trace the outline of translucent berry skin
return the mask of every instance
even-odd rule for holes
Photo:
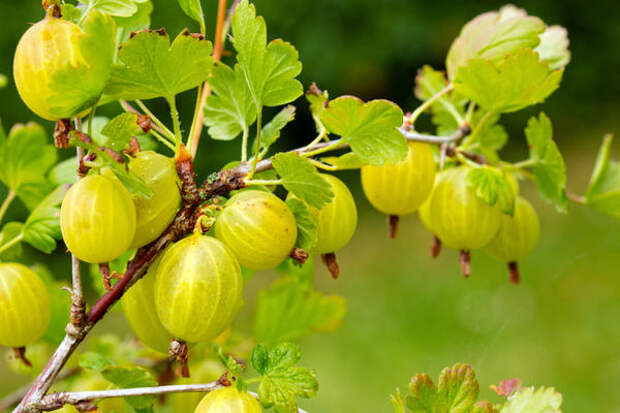
[[[492,241],[487,245],[486,250],[492,255],[501,260],[509,262],[517,261],[525,257],[534,247],[538,241],[540,228],[539,220],[535,210],[525,198],[518,196],[516,199],[514,216],[503,214],[499,231]]]
[[[261,413],[262,410],[257,400],[250,394],[246,392],[240,392],[235,386],[218,389],[218,390],[209,393],[205,396],[197,407],[194,413]]]
[[[321,254],[336,252],[348,244],[355,232],[357,225],[357,209],[353,196],[345,184],[337,178],[331,175],[323,174],[322,176],[328,181],[331,187],[334,197],[331,202],[326,205],[320,210],[310,207],[311,214],[317,223],[317,229],[318,237],[314,252]]]
[[[433,232],[431,219],[430,212],[430,205],[433,193],[431,190],[431,193],[427,199],[421,205],[418,210],[418,216],[421,222],[424,226],[427,229],[431,232]],[[443,173],[443,171],[436,175],[438,181]]]
[[[155,240],[169,225],[174,219],[181,203],[181,197],[179,189],[179,183],[174,160],[152,151],[139,152],[129,164],[129,170],[139,176],[154,193],[150,198],[133,196],[137,216],[135,236],[130,248],[139,248]]]
[[[406,215],[415,212],[431,193],[435,179],[435,163],[430,145],[416,142],[408,142],[409,149],[406,158],[394,164],[385,164],[379,167],[371,165],[364,166],[361,170],[362,187],[369,202],[378,210],[389,215]]]
[[[16,87],[24,103],[37,115],[48,120],[54,120],[71,118],[95,104],[102,93],[110,74],[114,50],[114,39],[110,37],[105,48],[99,47],[97,56],[84,56],[81,43],[85,34],[79,26],[64,19],[48,17],[29,28],[21,38],[16,49],[13,68]],[[69,94],[68,89],[54,90],[54,83],[58,79],[68,79],[80,87],[74,87]],[[106,24],[114,24],[113,20],[107,16]]]
[[[71,187],[67,193],[61,207],[60,220],[63,238],[68,249],[80,260],[91,263],[97,263],[108,262],[118,257],[129,248],[135,234],[136,222],[136,211],[131,195],[116,179],[101,175],[91,175],[80,180]]]
[[[124,294],[121,300],[122,307],[126,318],[131,328],[134,333],[142,343],[154,350],[163,353],[167,355],[170,343],[174,337],[165,329],[156,312],[151,310],[155,308],[154,294],[157,268],[163,254],[149,268],[146,274]]]
[[[227,328],[236,315],[241,305],[243,283],[239,264],[231,250],[220,241],[212,237],[193,234],[171,246],[165,253],[157,267],[154,298],[157,314],[163,325],[175,338],[189,343],[210,341]]]
[[[473,191],[467,184],[466,177],[470,168],[463,166],[445,170],[437,180],[429,206],[430,210],[430,222],[434,232],[443,243],[449,247],[460,250],[467,250],[480,248],[488,244],[497,233],[500,225],[502,212],[496,205],[490,206],[478,199]]]
[[[256,190],[248,190],[237,193],[226,204],[216,221],[215,230],[216,237],[226,244],[233,252],[242,266],[254,270],[263,270],[275,267],[288,257],[295,244],[297,236],[297,225],[293,214],[285,203],[276,196],[269,192]]]
[[[15,263],[1,263],[0,268],[0,345],[16,348],[26,346],[34,343],[44,334],[49,324],[51,313],[51,303],[46,287],[40,276],[24,265]]]

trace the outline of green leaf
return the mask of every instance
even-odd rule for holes
[[[298,52],[291,44],[279,39],[272,41],[267,45],[267,32],[265,22],[262,17],[257,17],[255,7],[246,0],[242,0],[237,6],[233,15],[231,23],[234,47],[237,52],[237,60],[254,102],[257,107],[282,105],[291,102],[303,94],[302,84],[294,78],[301,73],[302,65],[298,58]]]
[[[73,23],[78,24],[82,16],[83,12],[79,8],[72,4],[68,3],[65,3],[61,5],[62,18]]]
[[[19,222],[9,222],[5,224],[0,233],[0,247],[4,246],[7,242],[14,241],[18,237],[22,235],[24,224]],[[21,256],[22,252],[22,246],[20,242],[18,242],[5,250],[0,254],[0,260],[6,262],[15,261]]]
[[[90,10],[84,22],[84,35],[79,38],[79,52],[89,65],[78,72],[68,59],[64,68],[54,71],[50,87],[54,92],[48,99],[48,103],[52,106],[51,113],[55,113],[58,107],[65,115],[68,110],[73,113],[80,113],[96,104],[100,97],[101,90],[110,76],[111,68],[115,52],[115,41],[116,29],[114,19],[110,16],[98,10]]]
[[[503,7],[498,11],[484,13],[478,16],[464,26],[460,34],[451,46],[446,59],[446,65],[450,80],[454,78],[459,68],[466,65],[471,59],[482,58],[498,63],[507,56],[513,54],[519,49],[536,47],[540,41],[539,36],[545,29],[544,23],[537,17],[529,16],[522,10],[510,5]]]
[[[408,413],[406,407],[406,406],[399,388],[397,391],[396,395],[390,395],[390,400],[392,404],[394,413]]]
[[[9,188],[19,194],[25,184],[44,182],[45,173],[57,162],[57,153],[55,148],[48,143],[48,139],[44,129],[38,124],[32,122],[25,125],[15,125],[11,130],[7,139],[0,147],[0,180]]]
[[[488,205],[492,206],[498,204],[502,212],[511,215],[514,213],[515,199],[515,194],[506,176],[499,170],[489,166],[485,165],[477,168],[473,168],[468,172],[467,179],[467,184],[473,189],[476,196]]]
[[[313,207],[320,209],[325,205],[330,202],[333,196],[329,183],[317,172],[315,167],[306,159],[292,152],[286,153],[279,153],[274,156],[272,160],[274,168],[278,173],[283,181],[282,184],[287,190]]]
[[[86,352],[79,355],[78,363],[80,367],[99,372],[115,363],[103,355],[93,352]]]
[[[447,368],[443,370],[440,376],[438,388],[434,384],[427,374],[419,374],[412,378],[409,388],[411,394],[407,398],[407,407],[414,413],[469,413],[474,405],[478,395],[479,390],[479,386],[471,366],[462,364],[457,364],[451,368]]]
[[[295,245],[298,247],[303,249],[308,252],[312,250],[316,244],[318,239],[318,229],[317,224],[308,207],[304,202],[297,198],[291,197],[285,201],[289,208],[293,213],[297,224],[298,232],[297,240]]]
[[[563,70],[551,70],[548,64],[540,61],[537,53],[529,49],[522,49],[509,56],[498,64],[490,60],[480,59],[473,59],[459,69],[454,78],[454,89],[475,102],[488,111],[492,112],[505,113],[517,111],[531,105],[543,102],[546,98],[558,88],[563,74]]]
[[[527,387],[520,390],[500,409],[500,413],[561,413],[562,395],[553,388],[549,388],[541,387],[537,389],[533,387]]]
[[[565,193],[566,179],[566,169],[564,161],[561,154],[552,138],[552,127],[550,119],[541,111],[539,118],[533,117],[529,120],[525,132],[526,137],[530,150],[530,157],[535,163],[533,170],[537,186],[542,197],[548,202],[554,203],[557,209],[564,212],[567,210],[568,204],[567,198]]]
[[[488,401],[480,401],[476,403],[475,404],[470,413],[499,413],[499,412],[495,407],[493,404]]]
[[[559,69],[564,67],[569,63],[571,55],[568,49],[569,44],[568,33],[564,27],[558,26],[549,26],[540,36],[540,45],[535,49],[539,54],[540,60],[548,63],[551,69]]]
[[[202,7],[200,0],[178,0],[178,2],[184,12],[190,17],[199,23],[202,30],[204,30],[205,26],[205,22],[204,15]]]
[[[323,162],[331,165],[335,167],[339,170],[355,169],[359,169],[368,164],[361,160],[358,155],[352,152],[349,152],[337,157],[326,157],[319,159]]]
[[[620,220],[620,162],[610,160],[611,154],[611,147],[613,139],[612,134],[605,137],[598,154],[588,189],[585,196],[586,203],[595,209],[601,212],[606,213]]]
[[[31,211],[38,206],[41,201],[57,187],[56,185],[43,178],[37,182],[33,182],[22,185],[18,193],[18,198],[22,201],[29,211]]]
[[[268,123],[263,128],[261,138],[261,149],[266,150],[279,139],[281,130],[289,123],[294,120],[296,108],[291,105],[287,105]]]
[[[24,235],[24,240],[32,246],[46,253],[50,253],[56,248],[56,240],[61,239],[60,222],[60,206],[65,194],[69,190],[69,185],[62,185],[47,196],[32,212],[26,220],[23,231]]]
[[[157,382],[153,377],[149,371],[141,367],[131,367],[109,366],[101,370],[102,376],[107,380],[118,387],[124,389],[140,387],[150,387],[157,386]],[[135,409],[147,409],[152,407],[155,401],[155,396],[139,396],[135,397],[129,397],[124,399]]]
[[[296,341],[314,332],[330,332],[335,330],[341,323],[346,311],[346,303],[343,297],[335,295],[326,296],[319,292],[315,291],[301,280],[292,276],[286,276],[275,281],[270,288],[259,293],[254,324],[254,332],[258,341],[270,345],[284,341]]]
[[[348,143],[361,160],[374,165],[381,165],[386,162],[393,163],[400,161],[407,155],[407,141],[398,129],[403,123],[403,111],[395,104],[386,100],[375,100],[365,103],[360,99],[350,96],[344,96],[331,101],[321,116],[321,120],[329,131],[342,137],[344,141]]]
[[[87,7],[86,13],[92,10],[98,10],[112,16],[125,17],[129,17],[136,13],[138,9],[136,3],[132,0],[83,0]]]
[[[456,122],[457,114],[463,119],[466,99],[455,92],[451,92],[443,95],[429,107],[433,114],[433,123],[438,126],[438,133],[444,135],[448,135],[455,132],[461,126]],[[414,92],[415,96],[422,101],[428,100],[448,86],[448,82],[443,72],[435,70],[431,67],[425,64],[418,72],[415,79],[416,85]]]
[[[276,268],[277,272],[283,275],[289,275],[298,280],[301,284],[307,288],[311,288],[313,287],[315,271],[314,262],[314,256],[310,254],[305,264],[301,264],[291,258],[287,258]]]
[[[310,398],[315,396],[318,390],[318,381],[314,372],[310,369],[295,366],[301,357],[299,347],[291,343],[283,343],[276,346],[266,353],[266,348],[259,344],[255,349],[256,355],[251,356],[253,365],[262,375],[258,391],[259,399],[264,408],[273,408],[280,413],[290,413],[297,412],[297,406],[296,397]]]
[[[108,122],[105,127],[101,130],[101,134],[109,139],[103,144],[118,152],[119,152],[127,148],[132,137],[143,133],[143,130],[137,125],[137,115],[132,113],[122,113]]]
[[[322,91],[317,87],[316,83],[312,83],[309,89],[305,94],[305,96],[310,105],[310,108],[315,125],[316,125],[317,133],[321,134],[325,131],[325,127],[322,123],[320,119],[323,111],[326,107],[329,99],[329,95],[327,91]]]
[[[0,88],[2,88],[6,87],[8,83],[8,79],[4,74],[0,74]]]
[[[182,92],[198,86],[209,77],[213,64],[213,59],[210,55],[213,47],[210,42],[199,36],[192,36],[188,31],[184,31],[179,34],[171,45],[168,33],[157,31],[145,31],[136,34],[122,45],[118,53],[118,58],[121,63],[113,66],[110,80],[104,92],[115,99],[124,99],[131,100],[164,97],[170,98]]]
[[[43,264],[38,263],[31,266],[31,269],[37,273],[43,280],[46,285],[50,297],[51,307],[51,313],[49,325],[41,339],[54,346],[58,346],[62,341],[65,335],[65,328],[70,320],[70,310],[72,302],[71,294],[67,292],[68,284],[65,282],[56,282],[51,270]]]
[[[508,136],[506,131],[503,126],[497,123],[500,118],[500,114],[491,113],[483,124],[478,129],[478,126],[483,117],[488,113],[482,109],[478,109],[473,114],[471,122],[471,129],[478,131],[466,139],[467,149],[484,155],[490,163],[495,163],[499,162],[499,158],[497,152],[504,147],[508,140]]]
[[[51,182],[56,185],[69,184],[74,184],[77,180],[77,172],[78,164],[77,157],[73,157],[62,161],[59,163],[49,172],[48,177]]]
[[[209,85],[213,93],[208,98],[204,109],[205,113],[204,123],[209,128],[208,132],[214,140],[233,140],[243,131],[247,132],[250,126],[256,119],[256,109],[244,78],[238,65],[234,70],[223,64],[218,62],[209,81]]]
[[[119,45],[127,41],[130,37],[132,32],[148,29],[151,23],[151,14],[153,10],[153,6],[152,2],[147,0],[148,1],[143,1],[137,2],[137,12],[129,17],[115,17],[116,27],[117,27],[116,34],[116,43]],[[117,60],[115,56],[115,63]]]

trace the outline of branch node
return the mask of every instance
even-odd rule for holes
[[[54,143],[57,148],[61,149],[65,149],[69,147],[69,136],[70,132],[74,130],[74,126],[69,119],[61,119],[56,122],[54,133]]]

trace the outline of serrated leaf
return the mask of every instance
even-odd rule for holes
[[[512,397],[508,401],[500,410],[500,413],[561,413],[562,395],[553,388],[547,388],[543,387],[536,389],[533,387],[527,387],[520,390]]]
[[[542,197],[549,202],[553,202],[560,211],[566,211],[568,204],[567,198],[565,193],[566,179],[566,169],[564,161],[561,154],[552,138],[552,127],[550,119],[541,111],[539,118],[533,117],[529,120],[525,132],[526,137],[530,150],[530,158],[536,162],[533,169],[537,186]]]
[[[563,74],[563,70],[551,70],[548,64],[540,61],[538,54],[530,49],[521,49],[498,63],[483,59],[472,59],[464,66],[460,67],[454,78],[454,89],[475,102],[489,112],[506,113],[517,111],[531,105],[543,102],[546,98],[558,88]]]
[[[118,53],[119,64],[115,64],[112,68],[112,74],[105,91],[111,98],[132,100],[162,97],[170,98],[182,92],[198,86],[208,78],[213,66],[213,59],[210,55],[212,51],[212,43],[200,37],[193,36],[187,31],[181,32],[171,44],[168,34],[155,31],[144,31],[138,33],[122,45]]]
[[[8,222],[2,227],[2,231],[0,233],[0,248],[6,244],[11,241],[13,241],[17,238],[20,237],[23,232],[23,228],[24,224],[20,222]],[[18,242],[5,250],[0,254],[0,260],[7,262],[14,261],[18,259],[21,255],[22,251],[22,246],[20,242]]]
[[[110,16],[98,10],[90,10],[84,22],[84,35],[79,38],[79,52],[83,58],[83,70],[77,70],[67,59],[66,66],[59,70],[54,71],[51,81],[50,89],[55,92],[48,97],[48,103],[51,107],[50,112],[53,114],[57,112],[66,115],[67,111],[77,114],[82,112],[96,104],[100,97],[102,88],[110,77],[111,68],[115,52],[115,45],[116,29],[114,19]]]
[[[613,139],[612,134],[605,137],[599,151],[590,182],[585,198],[588,205],[601,212],[606,213],[620,220],[620,162],[610,161],[611,153],[611,147]]]
[[[62,185],[47,196],[32,212],[26,220],[23,231],[25,241],[32,246],[46,253],[50,253],[56,248],[56,240],[61,239],[60,222],[60,206],[65,194],[69,190],[69,185]]]
[[[317,172],[315,167],[306,159],[292,152],[286,153],[279,153],[274,156],[272,160],[274,168],[278,173],[282,180],[282,185],[290,192],[311,206],[320,209],[325,205],[330,202],[333,196],[329,183]]]
[[[282,343],[271,349],[266,356],[265,348],[259,345],[256,350],[260,353],[256,358],[257,362],[255,366],[260,368],[262,375],[258,391],[259,399],[264,408],[273,407],[277,412],[290,413],[297,411],[296,397],[310,398],[315,396],[318,390],[318,381],[314,372],[306,368],[294,366],[300,360],[301,354],[298,346],[291,343]]]
[[[61,5],[62,18],[73,23],[78,24],[82,16],[83,12],[79,8],[72,4],[68,3],[65,3]]]
[[[390,395],[390,400],[392,404],[394,413],[407,413],[407,411],[405,403],[402,397],[402,395],[399,389],[397,389],[397,391],[396,395]]]
[[[332,331],[340,325],[346,312],[346,303],[343,297],[334,295],[326,296],[316,291],[298,279],[291,276],[286,276],[272,283],[270,288],[259,293],[254,323],[254,332],[258,341],[269,345],[284,341],[296,341],[306,336],[312,332],[327,332]]]
[[[208,98],[204,109],[205,113],[204,123],[208,128],[209,135],[216,140],[233,140],[243,131],[247,132],[250,126],[256,119],[256,108],[239,67],[234,70],[223,64],[218,62],[213,71],[209,84],[213,92]]]
[[[476,196],[488,205],[492,206],[498,204],[502,212],[511,215],[514,213],[515,199],[515,195],[507,178],[501,171],[487,165],[476,168],[472,168],[468,173],[467,178],[467,184],[473,189]]]
[[[202,6],[200,0],[178,0],[178,2],[184,12],[190,17],[199,23],[201,28],[204,29],[205,25],[205,21]]]
[[[254,368],[258,373],[262,375],[266,373],[269,366],[269,351],[265,345],[261,344],[257,344],[254,348],[251,357],[251,363]]]
[[[435,407],[438,403],[437,398],[437,390],[431,378],[426,374],[418,374],[413,377],[409,386],[409,390],[411,394],[407,396],[406,400],[407,406],[413,413],[433,413],[436,411]]]
[[[255,7],[246,0],[242,0],[237,6],[233,15],[231,23],[234,47],[237,52],[237,60],[247,84],[256,107],[281,105],[291,102],[303,94],[302,84],[294,78],[301,73],[302,65],[298,58],[298,52],[291,44],[279,39],[272,41],[267,45],[267,32],[265,22],[261,16],[257,17]]]
[[[503,126],[497,123],[500,118],[500,114],[489,114],[485,122],[479,127],[480,122],[487,112],[482,109],[478,109],[473,114],[470,126],[472,130],[476,130],[475,134],[469,136],[466,141],[466,145],[467,149],[484,155],[490,163],[494,164],[498,162],[499,158],[497,152],[504,147],[508,140],[508,136],[506,131]]]
[[[459,68],[466,65],[471,59],[482,58],[497,63],[516,51],[523,48],[535,48],[540,42],[539,36],[545,29],[544,23],[537,17],[529,16],[522,10],[509,5],[503,7],[498,11],[484,13],[476,17],[464,26],[461,32],[451,46],[446,59],[446,65],[450,80],[454,78]]]
[[[407,141],[398,129],[403,123],[403,111],[395,104],[386,100],[375,100],[365,103],[360,99],[350,96],[343,96],[329,102],[328,106],[321,115],[321,121],[329,131],[342,137],[344,141],[348,143],[361,160],[374,165],[381,165],[385,163],[394,163],[403,159],[407,152]]]
[[[153,377],[149,371],[141,367],[132,367],[108,366],[100,371],[103,377],[110,382],[120,388],[152,387],[157,386],[157,382]],[[148,409],[155,403],[155,396],[138,396],[136,397],[129,397],[125,399],[134,409]]]
[[[324,133],[325,127],[322,123],[320,119],[323,111],[324,110],[329,99],[329,95],[328,91],[321,91],[314,82],[305,94],[305,96],[310,105],[310,109],[312,114],[313,119],[315,123],[318,134]]]
[[[568,48],[569,45],[568,32],[563,26],[549,26],[540,36],[540,43],[535,51],[539,52],[540,60],[548,63],[551,69],[559,69],[565,67],[570,61],[571,54]]]
[[[109,121],[101,131],[102,135],[108,138],[103,144],[118,152],[119,152],[127,148],[132,137],[143,133],[143,130],[137,125],[137,115],[132,113],[122,113]]]
[[[319,159],[323,162],[331,165],[335,167],[339,170],[355,169],[359,169],[368,164],[361,160],[358,155],[352,152],[349,152],[337,157],[326,157]]]
[[[430,108],[433,113],[433,118],[436,125],[441,126],[440,134],[449,134],[456,130],[459,126],[455,118],[454,113],[458,113],[462,118],[464,115],[464,105],[467,101],[456,93],[452,92],[443,95],[432,104]],[[443,72],[435,70],[431,67],[425,64],[418,72],[415,79],[416,85],[414,91],[415,96],[422,101],[428,100],[448,86],[448,82]],[[444,120],[451,126],[444,125]],[[450,132],[446,132],[449,128]]]
[[[55,148],[48,143],[48,138],[43,127],[35,123],[30,123],[26,125],[17,125],[12,128],[7,139],[0,147],[0,180],[9,188],[19,194],[23,186],[30,183],[39,183],[44,180],[45,174],[57,162],[57,153]]]
[[[116,27],[117,27],[116,34],[116,43],[119,45],[127,41],[131,35],[132,32],[148,29],[151,23],[151,14],[153,10],[153,6],[152,2],[147,0],[148,1],[143,1],[137,2],[137,12],[129,17],[115,17]],[[115,62],[117,62],[116,55],[115,57]]]
[[[103,355],[93,352],[86,352],[79,355],[78,363],[80,367],[90,370],[96,371],[100,371],[114,364],[115,363]]]
[[[289,123],[294,120],[296,108],[291,105],[287,105],[263,127],[261,138],[261,150],[266,150],[278,140],[282,129]]]
[[[312,250],[316,244],[318,239],[317,224],[308,207],[304,202],[296,198],[287,198],[286,203],[295,216],[295,220],[297,224],[298,232],[297,240],[295,245],[298,247],[303,249],[308,252]]]

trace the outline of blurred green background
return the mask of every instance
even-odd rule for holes
[[[397,240],[387,240],[384,217],[372,210],[362,194],[357,173],[342,173],[357,197],[361,217],[357,236],[339,256],[342,278],[333,282],[323,268],[317,268],[317,289],[347,296],[349,310],[342,327],[334,334],[313,336],[303,341],[303,364],[317,369],[321,384],[319,396],[301,405],[312,413],[349,411],[390,412],[389,395],[397,386],[404,390],[413,373],[428,372],[435,378],[441,369],[458,361],[471,363],[478,372],[483,396],[499,401],[487,387],[505,378],[519,377],[529,385],[555,385],[565,396],[564,412],[620,412],[620,222],[576,205],[564,216],[540,201],[534,189],[524,184],[523,191],[536,205],[542,220],[541,240],[535,252],[521,264],[523,280],[519,286],[508,285],[505,266],[478,252],[473,253],[473,275],[468,281],[460,278],[455,251],[444,251],[436,262],[427,257],[430,237],[414,216],[403,219]],[[366,98],[390,98],[409,111],[417,105],[412,93],[415,71],[425,63],[442,69],[444,56],[463,24],[479,13],[500,7],[503,3],[494,1],[332,0],[299,0],[292,2],[256,0],[258,10],[267,20],[270,38],[283,37],[297,46],[305,70],[300,78],[306,87],[314,80],[334,97],[346,93]],[[619,132],[620,84],[616,79],[620,64],[620,8],[608,1],[528,1],[517,4],[548,23],[568,27],[573,55],[561,87],[544,105],[502,118],[512,138],[504,154],[507,159],[522,159],[526,152],[522,130],[526,119],[543,109],[553,120],[556,140],[567,160],[569,190],[583,194],[603,132]],[[21,34],[42,15],[38,0],[1,2],[0,72],[10,76],[13,50]],[[196,167],[202,178],[238,155],[238,143],[215,142],[204,138]],[[6,126],[35,119],[18,98],[13,85],[0,90],[0,117]],[[172,35],[192,22],[183,16],[175,1],[156,0],[153,27],[165,26]],[[283,147],[295,147],[307,141],[315,132],[303,100],[299,100],[297,122],[284,131]],[[0,360],[0,397],[28,380],[6,371],[4,359]],[[69,279],[68,259],[59,247],[50,264],[57,279]],[[257,289],[266,286],[276,275],[268,273],[254,277],[245,292],[251,309]],[[121,316],[116,312],[97,331],[128,332]],[[189,126],[194,94],[188,91],[179,102],[185,127]],[[7,220],[24,218],[24,209],[17,201],[10,209]],[[205,1],[209,22],[214,22],[215,0]],[[163,117],[166,111],[162,101],[148,102]],[[26,260],[50,260],[29,250]],[[102,114],[115,114],[117,107],[102,109]],[[616,144],[615,159],[620,158],[620,144]],[[51,134],[53,124],[44,122]]]

